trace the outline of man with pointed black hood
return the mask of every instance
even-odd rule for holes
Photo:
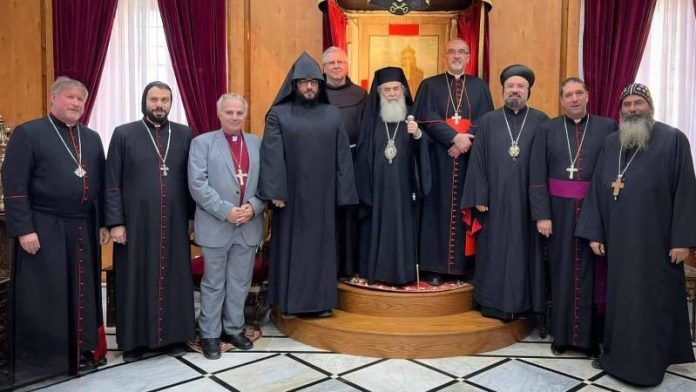
[[[190,266],[189,223],[195,208],[188,191],[187,166],[189,147],[192,137],[192,128],[169,121],[167,117],[171,107],[172,92],[168,85],[157,81],[146,85],[142,98],[143,119],[116,127],[114,131],[107,156],[105,220],[114,241],[113,259],[116,282],[117,341],[126,362],[138,360],[147,349],[166,348],[171,355],[184,353],[183,343],[194,337],[193,285]]]
[[[328,103],[323,76],[318,64],[307,53],[303,53],[291,67],[267,115],[261,150],[261,166],[259,192],[261,198],[272,202],[274,209],[269,280],[269,304],[276,305],[287,318],[297,314],[329,317],[337,301],[337,284],[336,206],[358,204],[348,140],[339,109]]]
[[[388,67],[375,71],[367,106],[363,118],[355,165],[356,183],[360,200],[360,269],[360,275],[367,278],[370,283],[377,281],[397,285],[402,285],[415,281],[417,260],[416,247],[417,229],[415,219],[418,213],[416,204],[430,189],[430,168],[428,156],[427,138],[410,115],[413,103],[407,80],[401,68]]]
[[[348,61],[345,51],[337,47],[333,46],[325,50],[322,56],[323,67],[326,79],[326,90],[329,102],[339,108],[343,119],[344,125],[349,141],[353,158],[355,157],[356,148],[360,132],[361,117],[367,101],[367,92],[361,87],[353,83],[348,75]],[[337,213],[338,229],[338,239],[339,277],[349,277],[358,273],[358,230],[357,223],[358,217],[357,206],[346,206],[339,209]]]
[[[464,187],[461,208],[476,208],[476,219],[484,225],[478,237],[475,268],[475,299],[483,315],[506,320],[514,319],[521,313],[542,311],[544,307],[543,274],[540,238],[531,219],[528,193],[530,152],[535,135],[541,124],[549,118],[544,112],[526,106],[535,78],[534,71],[523,65],[511,65],[502,71],[500,78],[503,89],[504,107],[488,113],[480,118]]]

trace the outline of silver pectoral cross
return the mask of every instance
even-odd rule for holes
[[[573,179],[575,171],[576,172],[578,172],[578,168],[576,168],[575,169],[574,164],[570,164],[572,165],[565,170],[569,173],[569,179]]]
[[[244,186],[244,178],[248,176],[248,174],[243,172],[241,169],[242,168],[238,168],[236,173],[235,176],[236,177],[238,181],[240,186]]]
[[[455,115],[451,117],[454,121],[455,125],[457,125],[459,124],[459,120],[462,118],[457,111],[456,113],[455,111]]]
[[[167,165],[163,163],[163,164],[160,165],[160,171],[162,176],[167,176],[168,174],[169,169]]]

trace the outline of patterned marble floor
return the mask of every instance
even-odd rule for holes
[[[206,392],[229,391],[378,391],[382,392],[399,391],[584,391],[696,391],[696,364],[673,366],[669,368],[662,384],[655,388],[633,388],[590,366],[590,360],[577,353],[566,353],[558,357],[551,353],[549,340],[540,339],[536,331],[522,342],[494,351],[478,355],[436,359],[392,360],[337,354],[314,348],[285,337],[270,322],[262,326],[264,337],[257,341],[253,350],[244,352],[236,351],[224,354],[220,360],[208,361],[199,353],[190,353],[178,358],[154,354],[140,361],[128,364],[122,362],[121,352],[117,351],[113,329],[108,330],[109,360],[107,365],[96,372],[80,378],[55,379],[27,387],[23,391],[158,391]]]

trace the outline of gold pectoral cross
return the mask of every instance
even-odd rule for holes
[[[240,186],[244,186],[244,178],[248,176],[248,174],[243,172],[241,169],[242,168],[238,168],[236,173],[235,175],[238,181]]]
[[[624,189],[624,185],[622,182],[622,176],[618,175],[615,181],[611,183],[611,185],[613,189],[613,194],[614,200],[617,200],[620,192],[623,187]]]

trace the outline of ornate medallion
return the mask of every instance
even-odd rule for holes
[[[387,145],[385,148],[384,153],[385,156],[388,160],[389,164],[392,164],[393,159],[396,157],[397,153],[397,149],[395,145],[394,140],[388,140]]]

